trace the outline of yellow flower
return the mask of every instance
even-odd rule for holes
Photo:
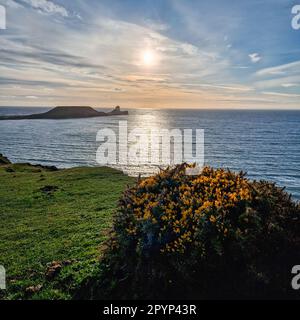
[[[216,221],[216,217],[211,215],[209,219],[211,221],[209,222],[215,223]]]
[[[133,223],[126,229],[129,234],[136,234],[143,233],[145,221],[149,222],[158,227],[160,235],[156,236],[168,238],[168,232],[173,240],[161,247],[161,253],[172,252],[176,252],[181,253],[185,251],[187,244],[195,245],[195,234],[201,231],[201,219],[206,216],[212,224],[216,224],[217,230],[226,237],[228,234],[228,229],[224,227],[224,219],[228,217],[233,207],[237,205],[239,201],[251,199],[252,193],[248,182],[242,175],[232,173],[222,169],[214,169],[207,167],[203,169],[202,173],[197,176],[186,176],[184,170],[184,166],[181,166],[182,170],[172,171],[173,169],[161,171],[158,175],[141,180],[132,190],[125,202],[124,207],[127,214],[132,212]],[[161,181],[168,181],[168,184],[161,185]]]

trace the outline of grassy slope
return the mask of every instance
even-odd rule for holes
[[[51,171],[45,169],[22,164],[9,164],[0,166],[0,263],[6,267],[8,289],[2,297],[10,299],[22,298],[39,299],[68,299],[82,280],[93,273],[99,258],[101,244],[105,238],[105,233],[111,224],[111,217],[120,194],[132,179],[115,170],[107,168],[79,168]],[[71,260],[72,263],[63,267],[58,275],[52,280],[46,279],[45,274],[48,264],[55,260],[60,261]],[[26,293],[26,287],[42,285],[42,289],[35,293]],[[48,192],[40,190],[46,186],[57,186],[56,190]]]

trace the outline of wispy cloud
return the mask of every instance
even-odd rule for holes
[[[252,53],[248,55],[252,63],[256,63],[260,61],[262,59],[260,55],[257,53]]]
[[[263,94],[268,95],[277,96],[284,97],[295,98],[299,98],[300,96],[300,94],[290,94],[286,93],[274,92],[263,92]]]
[[[208,2],[176,0],[150,3],[136,0],[126,1],[92,0],[88,1],[44,0],[0,0],[8,7],[9,29],[0,35],[0,104],[7,105],[11,103],[12,97],[16,105],[32,105],[80,103],[95,105],[118,104],[131,107],[229,107],[233,105],[242,107],[270,105],[276,106],[285,103],[297,107],[296,98],[299,93],[300,71],[300,61],[289,56],[291,52],[299,53],[299,43],[289,41],[285,48],[282,44],[282,38],[275,44],[268,42],[273,39],[267,31],[282,27],[283,20],[278,21],[282,7],[279,2],[274,5],[277,11],[272,12],[277,19],[271,20],[265,36],[256,31],[256,40],[254,36],[253,28],[264,26],[267,21],[258,15],[261,9],[256,8],[255,4],[242,2],[224,6],[222,1],[213,0]],[[156,62],[151,68],[143,64],[142,58],[145,50],[151,50],[155,56]],[[251,12],[250,17],[244,15],[244,12]],[[253,15],[257,18],[254,26]],[[38,97],[33,99],[25,97]]]
[[[23,3],[28,5],[42,13],[51,14],[58,14],[64,17],[68,17],[69,16],[69,12],[66,9],[66,8],[53,2],[54,1],[46,0],[19,0],[20,3]]]
[[[281,86],[285,88],[290,88],[297,87],[300,85],[296,83],[282,83]]]
[[[221,89],[227,91],[227,90],[231,91],[242,92],[247,92],[255,90],[253,88],[248,86],[234,85],[226,85],[208,84],[189,84],[189,86],[197,86],[205,88],[210,88]]]
[[[294,62],[293,62],[285,64],[267,68],[262,69],[256,72],[256,75],[260,76],[273,75],[284,75],[294,73],[300,73],[300,61],[296,61]]]
[[[39,98],[36,96],[27,96],[24,98],[34,100]]]

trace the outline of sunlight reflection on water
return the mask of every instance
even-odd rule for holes
[[[283,186],[287,186],[287,190],[293,194],[295,198],[300,199],[300,176],[299,172],[300,148],[300,111],[279,111],[179,110],[130,110],[130,115],[126,117],[119,116],[83,119],[55,120],[34,120],[0,121],[0,151],[14,161],[46,164],[61,167],[86,166],[96,166],[96,151],[100,144],[96,142],[96,134],[98,130],[107,127],[113,129],[117,134],[119,121],[128,119],[128,131],[137,126],[148,130],[152,129],[197,128],[205,130],[205,164],[217,167],[227,167],[236,171],[245,170],[251,178],[273,180]],[[131,175],[150,175],[158,168],[147,164],[140,166],[116,166]],[[0,114],[23,114],[35,112],[41,112],[41,108],[0,108]]]

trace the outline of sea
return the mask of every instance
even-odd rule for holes
[[[107,129],[117,135],[120,121],[127,121],[129,131],[136,128],[140,128],[147,132],[153,129],[195,129],[204,129],[204,160],[205,164],[216,168],[223,167],[237,172],[244,171],[250,179],[273,181],[288,191],[294,199],[300,201],[300,110],[238,110],[190,109],[129,109],[129,115],[80,119],[54,120],[10,120],[0,121],[0,152],[14,162],[28,162],[33,164],[52,165],[62,168],[67,168],[81,166],[101,166],[96,160],[97,151],[103,142],[97,141],[97,134],[99,130]],[[145,163],[137,165],[133,163],[108,165],[121,170],[131,176],[145,176],[153,174],[158,170],[158,166]],[[0,115],[18,115],[44,112],[52,108],[26,107],[0,107]],[[101,108],[96,109],[100,111],[108,111]],[[117,138],[117,152],[119,147]]]

